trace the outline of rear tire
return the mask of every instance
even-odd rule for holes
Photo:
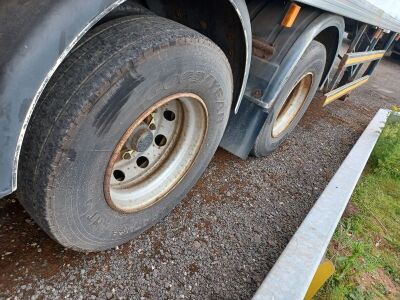
[[[317,90],[322,77],[326,61],[326,49],[322,44],[313,40],[301,58],[287,81],[281,91],[272,107],[268,116],[257,138],[254,146],[252,150],[252,154],[257,157],[262,157],[267,155],[274,151],[288,136],[294,129],[306,111]]]
[[[22,204],[40,226],[53,238],[66,247],[84,251],[94,251],[110,248],[130,240],[165,217],[179,202],[203,173],[219,144],[228,119],[232,98],[233,83],[230,66],[223,52],[209,39],[186,27],[169,20],[155,16],[132,16],[111,21],[101,25],[69,55],[52,78],[34,112],[22,146],[18,183],[19,198]],[[121,203],[130,207],[130,203],[107,198],[107,187],[124,178],[112,171],[115,163],[122,161],[118,146],[122,144],[127,157],[155,148],[153,152],[168,145],[165,137],[157,139],[152,118],[161,110],[168,99],[175,101],[172,107],[181,107],[180,112],[186,114],[178,125],[169,128],[187,131],[167,138],[177,141],[177,148],[181,137],[191,133],[198,144],[189,151],[178,153],[174,161],[166,159],[176,150],[149,157],[150,163],[154,159],[164,159],[156,166],[174,167],[177,177],[168,187],[163,183],[151,190],[153,198],[132,210],[119,207]],[[136,123],[140,125],[142,134],[123,140]],[[200,135],[193,131],[193,124],[204,124],[204,129]],[[166,119],[159,126],[175,118],[165,114]],[[197,118],[197,122],[187,122],[188,118]],[[160,174],[153,170],[145,176]],[[140,168],[145,169],[147,165],[140,162]],[[124,149],[138,146],[135,151]],[[135,157],[135,161],[139,167],[139,159]]]

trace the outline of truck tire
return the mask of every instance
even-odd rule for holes
[[[252,153],[255,157],[262,157],[267,155],[274,151],[288,136],[294,129],[306,111],[320,84],[326,61],[326,49],[322,44],[313,40],[299,61],[277,98],[256,140]]]
[[[36,222],[54,239],[64,246],[81,251],[96,251],[110,248],[130,240],[165,217],[179,202],[197,181],[207,166],[218,146],[227,123],[231,105],[233,89],[232,74],[229,63],[223,52],[208,38],[178,23],[156,16],[132,16],[111,21],[96,28],[96,32],[67,57],[47,86],[34,112],[23,143],[20,160],[18,198]]]
[[[127,1],[118,6],[103,18],[98,24],[100,24],[108,22],[115,19],[129,16],[138,15],[154,15],[154,13],[146,8],[142,5],[138,3]]]

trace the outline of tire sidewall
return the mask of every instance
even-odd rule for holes
[[[116,74],[121,77],[88,111],[87,115],[70,132],[71,139],[65,146],[67,150],[58,161],[58,176],[52,184],[54,187],[50,202],[52,215],[49,217],[51,225],[60,228],[55,232],[62,232],[56,239],[75,248],[91,250],[100,250],[125,242],[156,223],[171,211],[199,178],[211,159],[220,141],[228,119],[232,95],[232,75],[226,60],[218,59],[218,52],[211,48],[194,44],[183,46],[176,46],[161,50],[154,54],[145,55],[139,61],[127,65],[123,74]],[[182,92],[194,93],[203,99],[208,111],[208,129],[201,149],[191,168],[177,185],[162,199],[144,210],[130,214],[125,214],[110,208],[105,199],[103,191],[104,175],[114,148],[130,125],[147,109],[165,97]],[[99,93],[99,88],[91,89],[88,82],[89,90],[82,89],[82,93],[77,93],[77,97],[83,97],[89,93]]]

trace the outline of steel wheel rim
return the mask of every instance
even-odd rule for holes
[[[289,94],[285,101],[285,102],[278,112],[278,116],[274,122],[272,130],[272,137],[276,138],[282,134],[292,123],[295,118],[300,111],[308,95],[312,85],[313,81],[313,73],[307,73],[301,77]]]
[[[128,129],[117,144],[107,167],[104,183],[104,192],[107,203],[114,209],[126,213],[140,211],[156,203],[166,195],[181,181],[192,165],[200,150],[207,132],[208,112],[203,100],[197,95],[190,93],[179,93],[162,99],[143,113]]]

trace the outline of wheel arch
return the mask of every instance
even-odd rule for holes
[[[338,54],[342,44],[344,29],[345,26],[343,17],[329,13],[321,12],[317,17],[310,22],[304,30],[300,32],[299,36],[284,55],[279,67],[274,74],[265,90],[261,101],[255,100],[260,106],[267,110],[272,106],[277,96],[280,92],[284,84],[310,43],[314,40],[321,42],[326,47],[327,53],[327,61],[322,79],[320,85],[321,88],[327,79],[329,74],[333,67],[334,61]],[[334,39],[328,35],[334,33]]]
[[[233,104],[236,112],[237,111],[244,93],[250,66],[251,56],[252,38],[251,27],[249,14],[246,2],[243,0],[205,0],[201,1],[191,0],[145,0],[148,7],[159,15],[175,21],[203,34],[209,38],[221,48],[229,60],[232,69],[234,81],[234,87]]]
[[[115,8],[127,0],[102,0],[80,1],[69,0],[61,1],[44,0],[39,4],[35,1],[28,1],[22,5],[18,2],[6,1],[0,4],[0,44],[8,46],[0,48],[0,146],[2,150],[0,156],[0,197],[7,195],[16,190],[19,155],[26,130],[35,107],[46,85],[55,71],[76,44],[94,25]],[[247,7],[244,0],[218,0],[229,5],[236,14],[235,18],[240,26],[243,39],[238,41],[242,49],[243,63],[237,66],[237,70],[242,74],[236,78],[241,78],[240,88],[236,89],[237,105],[243,95],[248,75],[251,50],[251,30]],[[217,44],[222,45],[224,40],[214,40]]]
[[[327,59],[325,69],[322,77],[321,86],[324,84],[337,56],[341,46],[341,38],[339,38],[343,35],[342,28],[335,26],[327,27],[317,34],[314,39],[315,40],[321,43],[325,46],[327,53]]]
[[[308,47],[313,40],[319,40],[327,49],[328,57],[320,87],[323,85],[333,67],[333,63],[340,49],[344,31],[344,21],[343,17],[329,13],[307,6],[303,6],[292,28],[284,28],[280,25],[285,9],[285,2],[279,1],[274,1],[262,8],[252,20],[253,35],[257,41],[254,45],[255,51],[252,58],[250,74],[241,108],[236,115],[231,114],[226,131],[220,145],[224,149],[231,153],[244,159],[248,156],[264,123],[276,100],[297,64]],[[330,42],[328,35],[333,32],[335,33],[334,40]],[[264,48],[268,50],[264,52]]]

